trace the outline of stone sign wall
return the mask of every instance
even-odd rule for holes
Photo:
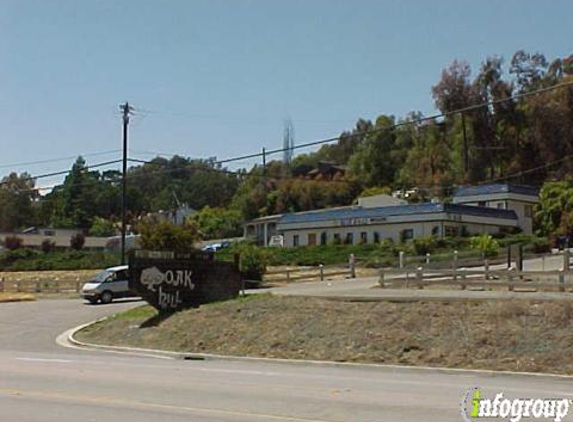
[[[241,288],[241,278],[237,267],[233,263],[214,261],[211,256],[200,253],[189,255],[177,255],[167,252],[138,251],[131,252],[129,259],[130,275],[130,289],[160,311],[171,311],[204,303],[237,297]]]

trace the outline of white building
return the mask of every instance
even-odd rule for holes
[[[537,189],[532,187],[504,183],[502,184],[496,184],[477,186],[459,188],[453,198],[453,203],[483,207],[513,210],[517,215],[519,226],[523,233],[530,235],[533,233],[533,226],[534,208],[539,202],[539,193]]]
[[[510,232],[521,230],[526,233],[531,233],[532,229],[531,215],[533,206],[538,201],[537,191],[532,188],[512,185],[490,185],[482,187],[462,188],[456,194],[453,204],[440,203],[406,204],[400,200],[384,195],[360,201],[358,205],[312,211],[269,216],[253,220],[245,225],[245,237],[254,239],[261,245],[268,245],[268,240],[274,235],[282,235],[284,239],[284,246],[318,245],[332,243],[358,244],[363,243],[377,243],[385,239],[391,239],[395,242],[404,242],[415,238],[431,236],[442,237]]]

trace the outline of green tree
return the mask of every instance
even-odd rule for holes
[[[239,211],[235,209],[212,208],[207,205],[199,212],[190,216],[188,223],[196,226],[198,231],[204,239],[218,239],[232,237],[236,237],[242,235],[243,229],[243,223],[241,215]]]
[[[90,236],[101,237],[106,237],[113,236],[116,231],[113,222],[107,219],[100,217],[95,217],[94,221],[89,231]]]
[[[351,176],[357,179],[364,185],[368,187],[375,186],[389,186],[393,184],[396,172],[396,163],[393,161],[392,152],[395,148],[396,135],[393,127],[395,123],[393,117],[387,116],[380,116],[377,120],[372,132],[364,137],[364,141],[358,146],[355,152],[349,159],[348,164]]]
[[[178,253],[189,253],[196,250],[195,243],[199,240],[199,236],[195,227],[191,226],[178,226],[168,222],[161,222],[157,223],[149,222],[144,222],[139,225],[138,230],[140,234],[140,244],[143,249],[153,251],[168,251]]]
[[[536,219],[539,229],[539,233],[544,236],[551,236],[565,234],[573,234],[573,198],[573,180],[556,182],[548,182],[544,184],[540,192],[540,202],[537,208]]]
[[[38,193],[34,188],[35,183],[26,172],[20,175],[12,173],[2,179],[0,183],[0,231],[10,231],[27,226],[32,225],[36,222],[36,213],[32,203],[38,197]]]

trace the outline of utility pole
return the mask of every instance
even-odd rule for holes
[[[127,101],[124,105],[120,105],[120,109],[123,113],[123,151],[122,174],[122,185],[121,208],[122,223],[121,230],[121,265],[125,265],[126,233],[126,210],[127,200],[126,196],[127,190],[127,182],[126,178],[127,174],[127,164],[128,142],[128,129],[130,113],[132,108]]]
[[[265,196],[267,195],[267,178],[266,159],[266,150],[263,146],[262,151],[262,162],[263,170],[262,168],[263,174],[263,185]]]

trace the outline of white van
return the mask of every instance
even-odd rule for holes
[[[129,267],[126,265],[106,269],[95,276],[83,285],[81,293],[83,298],[87,300],[92,304],[96,304],[100,301],[104,304],[111,303],[113,299],[118,298],[131,297],[135,295],[129,289]]]

